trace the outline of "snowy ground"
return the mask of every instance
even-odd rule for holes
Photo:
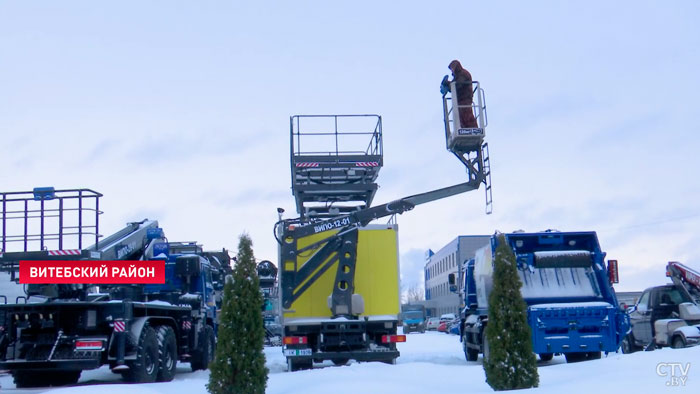
[[[270,370],[267,393],[299,393],[395,393],[480,392],[493,392],[486,383],[481,362],[465,362],[457,336],[434,332],[422,334],[409,334],[407,342],[399,346],[402,355],[395,366],[378,363],[352,363],[344,367],[317,366],[312,370],[286,373],[286,364],[280,348],[265,348],[267,364]],[[556,357],[551,362],[539,364],[540,387],[529,391],[540,393],[594,393],[599,391],[625,393],[700,392],[700,347],[684,349],[665,349],[628,355],[612,354],[602,359],[574,364],[566,364],[563,357]],[[0,376],[3,393],[90,393],[111,394],[172,393],[185,392],[189,394],[206,393],[207,371],[189,372],[189,364],[179,364],[178,374],[173,382],[135,385],[125,385],[106,368],[84,372],[77,386],[67,388],[21,390],[14,388],[11,376]],[[690,363],[685,387],[675,387],[668,385],[671,380],[670,365],[658,363],[679,363],[683,369]],[[681,376],[677,366],[674,374]]]

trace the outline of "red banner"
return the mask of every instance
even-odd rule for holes
[[[165,262],[161,260],[135,261],[62,261],[50,260],[48,261],[20,261],[19,274],[19,282],[23,284],[165,284]]]

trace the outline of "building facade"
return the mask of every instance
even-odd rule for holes
[[[473,235],[467,236],[463,235],[454,239],[435,253],[428,251],[426,255],[426,263],[424,268],[426,309],[429,316],[436,317],[446,313],[454,313],[458,315],[460,311],[461,302],[458,292],[451,292],[448,280],[448,275],[453,272],[458,282],[460,277],[459,272],[462,264],[474,257],[475,251],[490,244],[490,236],[482,235]],[[457,282],[458,288],[462,286]]]

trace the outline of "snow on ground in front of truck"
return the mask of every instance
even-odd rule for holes
[[[406,343],[398,344],[402,355],[395,365],[376,363],[353,363],[339,368],[326,363],[311,370],[286,373],[286,363],[279,347],[264,348],[270,373],[266,392],[272,394],[289,394],[398,393],[407,394],[414,393],[453,392],[487,393],[493,392],[486,383],[481,362],[465,362],[458,336],[435,332],[408,334]],[[539,362],[540,387],[525,392],[568,394],[601,392],[648,393],[698,392],[700,388],[700,347],[683,349],[663,349],[626,355],[613,353],[602,359],[566,365],[563,356],[558,356],[548,363]],[[175,380],[167,383],[139,384],[122,384],[119,377],[104,367],[93,371],[84,371],[77,387],[16,390],[9,375],[0,376],[3,392],[16,393],[86,394],[96,392],[103,394],[135,394],[172,393],[205,394],[209,371],[190,372],[189,364],[180,362]],[[684,389],[666,384],[672,382],[671,367],[676,371],[676,382],[680,383],[680,370],[685,368],[690,365]]]

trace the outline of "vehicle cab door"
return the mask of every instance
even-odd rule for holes
[[[650,304],[651,295],[654,290],[648,290],[643,293],[636,306],[633,312],[630,313],[630,322],[632,326],[632,333],[638,345],[645,345],[651,342],[653,333],[652,330],[652,326]]]
[[[672,287],[659,288],[654,293],[651,299],[651,319],[652,323],[660,319],[679,318],[679,304],[684,301],[680,292],[676,289]]]

